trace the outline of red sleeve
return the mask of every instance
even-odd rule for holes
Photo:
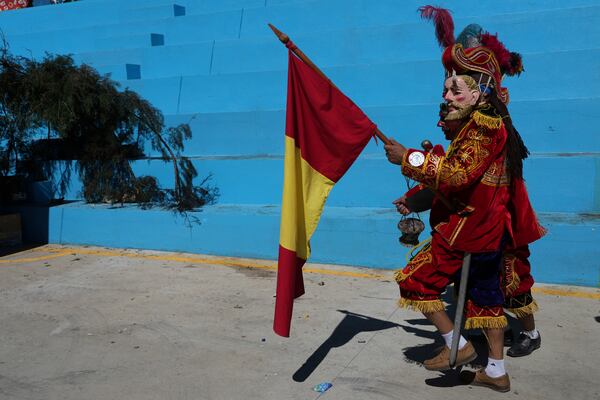
[[[410,197],[416,194],[422,190],[428,188],[427,185],[421,183],[408,190],[403,196]],[[445,151],[442,145],[438,144],[436,144],[429,152],[433,154],[440,156],[445,154]]]
[[[442,145],[436,144],[431,151],[431,153],[436,155],[441,156],[445,155],[445,151]]]
[[[506,132],[503,126],[498,129],[494,129],[483,126],[478,126],[474,121],[470,121],[461,131],[452,142],[446,154],[441,155],[410,149],[406,152],[402,162],[402,171],[404,175],[443,192],[452,192],[464,189],[480,179],[491,163],[503,150],[506,139]]]
[[[415,186],[407,191],[403,196],[410,197],[414,195],[422,190],[426,188],[426,186],[422,184],[419,184]]]
[[[511,202],[509,208],[511,212],[512,222],[512,227],[515,246],[518,247],[534,242],[546,234],[546,229],[540,225],[539,221],[531,205],[523,179],[514,179],[512,185]]]

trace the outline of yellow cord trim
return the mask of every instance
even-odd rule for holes
[[[399,307],[411,309],[417,311],[424,313],[432,313],[446,310],[441,300],[416,300],[401,298],[398,302]]]
[[[519,318],[521,317],[525,317],[533,314],[539,310],[539,306],[534,299],[531,303],[525,306],[517,308],[512,308],[506,309],[510,312]]]
[[[417,245],[416,247],[423,245],[417,254],[411,258],[411,259],[404,268],[399,270],[395,273],[394,277],[397,283],[400,283],[404,281],[413,274],[420,268],[424,265],[432,262],[432,256],[431,252],[429,248],[430,244],[430,240],[425,240]]]
[[[502,117],[493,117],[485,115],[478,111],[477,111],[472,114],[473,119],[478,126],[482,126],[486,127],[490,129],[499,129],[502,124]]]
[[[395,273],[394,278],[397,283],[400,283],[407,279],[411,274],[405,274],[402,268]]]
[[[436,175],[435,178],[434,189],[437,190],[439,189],[439,183],[441,175],[442,167],[445,160],[445,158],[440,158],[439,164],[437,165],[437,169],[435,175]]]
[[[500,329],[506,327],[508,324],[507,320],[505,316],[501,316],[497,317],[473,317],[467,319],[465,325],[465,329],[474,329],[485,328]]]
[[[520,279],[517,273],[516,273],[513,268],[511,275],[512,275],[511,283],[509,284],[505,287],[505,291],[506,295],[510,296],[519,286],[520,284]]]
[[[415,251],[418,250],[420,251],[424,246],[431,242],[432,238],[430,237],[429,237],[411,248],[409,252],[406,253],[406,260],[407,264],[416,256]]]

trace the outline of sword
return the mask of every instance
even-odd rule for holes
[[[462,266],[459,287],[458,299],[455,316],[453,334],[449,362],[450,368],[454,368],[456,364],[459,340],[463,322],[463,316],[466,297],[466,291],[471,259],[471,253],[465,253]]]

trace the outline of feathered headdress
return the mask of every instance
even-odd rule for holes
[[[523,71],[522,58],[520,54],[510,51],[498,40],[497,36],[484,31],[479,25],[473,24],[467,26],[455,40],[454,35],[454,23],[449,10],[428,5],[418,8],[422,18],[432,20],[435,26],[436,36],[439,44],[444,50],[442,57],[442,61],[448,74],[453,72],[465,74],[477,72],[487,75],[492,82],[498,99],[490,99],[501,116],[508,132],[507,143],[507,166],[512,175],[521,178],[522,174],[522,160],[528,156],[529,152],[517,130],[512,123],[506,105],[509,99],[508,90],[500,85],[504,75],[518,75]]]
[[[520,54],[508,51],[504,45],[498,40],[497,36],[484,31],[479,25],[473,24],[467,26],[455,40],[454,35],[454,23],[450,11],[443,8],[428,5],[418,8],[422,18],[433,21],[435,28],[437,41],[444,50],[442,60],[448,75],[454,71],[458,73],[478,72],[488,75],[493,81],[498,96],[503,103],[508,103],[508,89],[501,87],[502,75],[518,75],[523,71],[522,58]]]
[[[455,41],[454,36],[454,22],[449,10],[429,5],[423,6],[418,9],[423,19],[433,20],[436,32],[436,37],[440,46],[444,48],[453,45]]]
[[[522,56],[518,53],[507,50],[503,43],[498,40],[497,36],[486,32],[481,35],[481,45],[482,45],[488,48],[494,53],[503,73],[510,76],[519,75],[522,71],[523,73]]]

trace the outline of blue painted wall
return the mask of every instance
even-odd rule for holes
[[[236,256],[276,258],[282,178],[283,138],[287,54],[266,25],[270,21],[288,34],[389,136],[414,147],[423,139],[443,141],[435,125],[443,74],[432,25],[419,19],[416,10],[422,1],[370,0],[86,0],[80,2],[0,13],[0,25],[14,52],[41,57],[47,52],[71,53],[77,62],[90,64],[127,87],[139,92],[164,112],[168,124],[191,123],[194,136],[185,149],[202,175],[213,173],[213,183],[221,189],[219,203],[196,214],[202,223],[188,228],[180,219],[167,211],[72,204],[51,208],[39,229],[46,229],[49,242],[176,250]],[[600,279],[600,49],[600,0],[544,0],[489,2],[469,1],[437,3],[453,9],[457,30],[474,21],[496,33],[509,49],[523,53],[525,72],[519,77],[504,80],[511,93],[510,114],[533,154],[525,166],[528,187],[536,210],[549,230],[548,236],[533,246],[534,273],[538,281],[598,286]],[[398,245],[397,216],[389,204],[406,189],[398,168],[386,162],[381,147],[371,142],[345,177],[335,186],[313,241],[313,261],[392,268],[403,265],[406,250]],[[164,186],[173,185],[169,166],[161,162],[141,160],[133,164],[136,173],[157,175]],[[68,198],[78,198],[80,183],[73,180]],[[30,209],[30,216],[41,215],[39,209]],[[27,225],[30,230],[37,218],[31,217]]]

